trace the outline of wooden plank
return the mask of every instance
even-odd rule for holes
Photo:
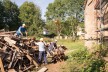
[[[11,46],[13,47],[19,52],[20,51],[18,47],[14,45]]]
[[[32,65],[23,70],[23,72],[25,72],[25,71],[29,70],[29,69],[34,67],[34,65]]]
[[[14,70],[16,69],[9,69],[8,72],[18,72]]]
[[[45,72],[49,69],[45,67],[42,68],[38,71],[36,72]],[[53,71],[52,70],[52,72],[53,72]]]
[[[11,68],[14,60],[15,59],[16,51],[15,49],[15,52],[13,54],[12,60],[9,65],[8,68]]]
[[[13,45],[16,44],[16,41],[15,41],[8,37],[4,37],[4,40],[8,42],[11,47]]]
[[[1,57],[0,58],[0,66],[1,72],[5,72],[4,68]]]
[[[37,68],[38,66],[38,65],[34,59],[29,55],[27,53],[26,57],[31,61],[29,62],[33,62],[33,63]]]
[[[0,35],[0,37],[9,37],[11,35],[2,35],[4,34]]]

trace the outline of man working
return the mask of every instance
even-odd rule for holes
[[[43,37],[42,39],[41,37],[40,42],[36,43],[39,47],[39,63],[43,62],[42,61],[42,57],[44,59],[44,63],[47,64],[47,61],[45,49],[45,43],[43,41]]]
[[[19,27],[16,33],[18,37],[27,36],[27,32],[25,27],[27,26],[25,24],[21,24],[23,25]]]

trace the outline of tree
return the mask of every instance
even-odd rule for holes
[[[47,11],[45,16],[47,17],[47,20],[52,20],[58,17],[59,17],[63,20],[67,19],[64,17],[72,16],[76,17],[76,14],[79,19],[83,14],[83,4],[84,0],[55,0],[54,3],[50,3],[47,8]]]
[[[48,21],[46,25],[45,24],[45,28],[49,31],[50,34],[54,34],[52,33],[57,34],[56,27],[55,23],[52,21]]]
[[[2,12],[4,12],[3,15],[4,27],[9,26],[9,29],[12,30],[16,30],[19,25],[20,21],[18,17],[19,15],[19,11],[18,6],[14,3],[13,3],[9,0],[3,0],[4,11]]]
[[[84,0],[55,0],[54,3],[50,3],[48,7],[47,8],[46,17],[48,22],[50,20],[59,19],[60,21],[60,26],[63,28],[59,28],[62,30],[59,32],[65,33],[67,34],[65,35],[70,34],[71,29],[72,30],[71,34],[72,36],[77,37],[73,35],[76,35],[76,32],[77,28],[76,27],[78,26],[79,22],[83,21],[84,17],[83,16],[83,4]],[[68,24],[69,26],[70,27],[65,27],[68,26],[63,24]],[[67,32],[65,30],[68,30],[70,32]],[[64,31],[65,31],[66,32],[62,32]],[[68,29],[65,29],[66,28]]]
[[[20,8],[20,13],[19,17],[21,20],[21,22],[27,24],[27,27],[30,35],[39,34],[42,29],[43,23],[44,23],[41,18],[40,8],[36,5],[35,5],[31,2],[26,2],[28,1],[24,2],[22,6]]]
[[[3,27],[3,15],[4,7],[2,2],[0,0],[0,29],[4,28]]]
[[[71,37],[72,35],[72,40],[74,40],[75,41],[77,37],[77,31],[78,21],[74,16],[73,18],[72,16],[67,19],[67,20],[70,25],[69,24],[70,28],[69,26],[70,32]]]
[[[47,10],[45,17],[46,15],[47,20],[52,20],[58,18],[58,17],[62,19],[64,18],[65,11],[64,10],[64,4],[62,0],[55,0],[54,3],[50,3],[48,7],[47,8],[48,12]]]

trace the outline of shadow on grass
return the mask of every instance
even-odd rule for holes
[[[47,35],[43,35],[44,37],[53,38],[57,35],[53,33]]]

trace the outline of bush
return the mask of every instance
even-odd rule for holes
[[[104,67],[105,63],[103,59],[101,57],[100,52],[97,51],[93,53],[92,54],[87,51],[86,48],[82,48],[84,49],[79,49],[75,51],[74,50],[71,54],[70,52],[69,59],[67,61],[67,65],[66,65],[68,69],[68,72],[103,72],[104,71]],[[67,72],[66,70],[65,72]]]

